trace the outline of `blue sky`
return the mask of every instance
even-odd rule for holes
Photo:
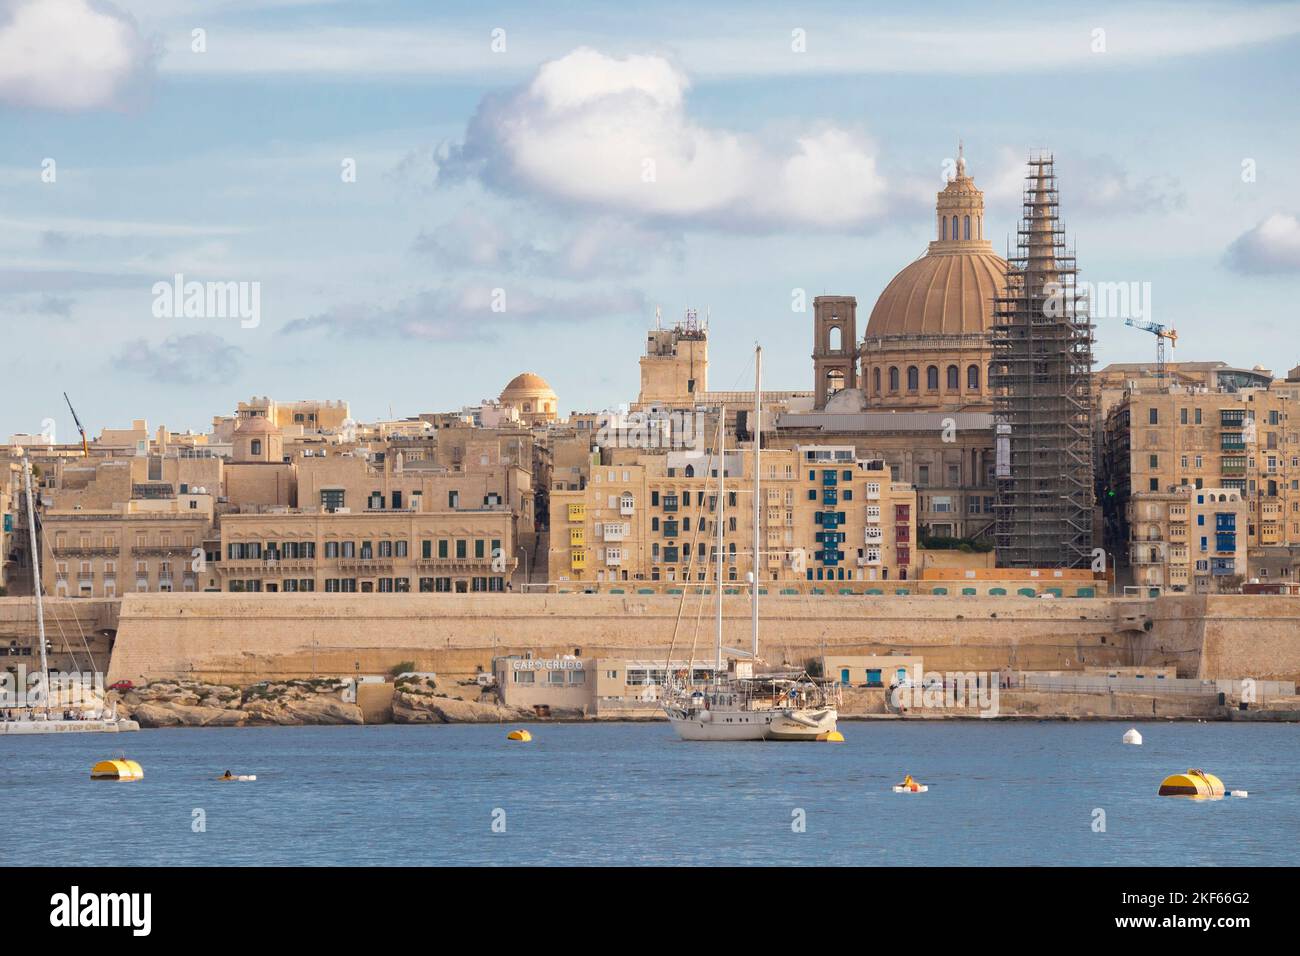
[[[91,432],[144,416],[153,425],[200,429],[248,396],[348,399],[359,419],[460,407],[494,395],[517,371],[534,370],[553,383],[565,411],[603,408],[634,398],[644,327],[694,306],[712,317],[712,388],[745,387],[753,341],[765,345],[770,387],[811,387],[809,315],[791,311],[793,291],[857,295],[864,322],[880,289],[932,239],[933,197],[962,138],[970,172],[986,193],[987,233],[1001,251],[1015,225],[1023,160],[1032,148],[1056,153],[1064,218],[1085,280],[1151,283],[1153,317],[1179,329],[1178,358],[1287,369],[1300,363],[1294,304],[1300,291],[1299,117],[1300,6],[1291,4],[1037,4],[1030,19],[1021,4],[752,4],[488,4],[203,0],[0,0],[0,321],[4,321],[2,434],[36,430],[50,416],[70,435],[61,392],[67,389]],[[157,317],[152,287],[180,273],[192,281],[259,283],[261,316],[255,328],[223,317]],[[1152,338],[1109,318],[1098,326],[1099,362],[1150,360]]]

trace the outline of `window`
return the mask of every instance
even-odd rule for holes
[[[1158,415],[1158,409],[1154,407],[1149,409],[1149,424],[1154,425],[1159,424]]]
[[[253,456],[257,456],[262,454],[262,443],[260,439],[253,439],[251,442],[250,451]]]
[[[341,489],[322,489],[320,493],[321,506],[324,511],[332,513],[345,506],[345,492]]]
[[[980,368],[976,365],[970,365],[967,370],[967,390],[976,391],[980,388]]]
[[[899,371],[897,367],[891,367],[889,370],[889,390],[895,392],[899,390]]]
[[[909,366],[907,373],[907,386],[909,391],[916,391],[919,387],[919,369],[915,366]]]
[[[937,390],[939,386],[939,372],[936,366],[931,365],[927,367],[927,389],[932,390]]]
[[[965,215],[963,222],[963,238],[967,240],[971,239],[971,224],[970,215]]]
[[[881,390],[881,376],[879,367],[878,368],[873,369],[873,386],[875,394],[879,394]]]
[[[950,365],[947,369],[946,374],[946,387],[950,390],[955,390],[959,389],[960,383],[960,379],[958,367],[954,365]]]

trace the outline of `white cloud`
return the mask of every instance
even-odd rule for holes
[[[1114,157],[1102,155],[1057,154],[1056,169],[1064,216],[1068,217],[1071,210],[1099,212],[1114,214],[1132,214],[1179,209],[1185,205],[1186,198],[1177,179],[1162,173],[1141,177],[1136,176]],[[975,177],[985,193],[986,202],[1002,205],[1015,204],[1022,198],[1027,168],[1028,151],[1002,146],[987,178]]]
[[[132,90],[152,68],[152,51],[131,18],[102,0],[0,0],[0,101],[14,106],[71,111],[121,106]]]
[[[1018,13],[978,9],[944,12],[941,29],[933,12],[887,16],[849,12],[841,7],[801,10],[799,16],[753,9],[752,5],[722,4],[691,8],[691,34],[658,29],[637,11],[611,12],[581,32],[585,42],[605,50],[627,53],[627,38],[634,35],[641,46],[669,50],[692,75],[716,77],[905,74],[1011,74],[1119,65],[1144,66],[1155,60],[1198,55],[1274,41],[1300,34],[1300,9],[1293,4],[1147,3],[1074,16],[1045,12],[1028,20]],[[175,72],[269,74],[273,73],[515,76],[572,48],[574,31],[556,25],[554,14],[519,10],[510,17],[507,53],[492,53],[488,31],[405,22],[397,26],[372,27],[362,23],[324,26],[304,20],[293,25],[252,28],[234,21],[209,32],[209,52],[198,56],[189,52],[190,10],[172,11],[167,3],[130,0],[142,14],[166,20],[178,40],[169,49],[161,68]],[[791,29],[796,26],[806,32],[806,53],[791,51]],[[1093,53],[1093,29],[1106,30],[1106,53]]]
[[[342,304],[315,315],[290,321],[281,329],[282,334],[300,334],[314,331],[339,336],[372,340],[380,338],[454,343],[497,340],[504,334],[523,334],[556,324],[580,324],[644,314],[647,307],[643,296],[634,290],[590,291],[573,295],[549,295],[513,283],[494,288],[477,282],[423,291],[385,306],[356,303]]]
[[[683,249],[680,237],[620,218],[601,216],[549,223],[544,230],[527,227],[517,210],[466,205],[439,226],[421,232],[413,246],[415,252],[432,260],[439,268],[494,273],[519,273],[565,279],[590,279],[604,276],[641,274],[665,259],[680,261]]]
[[[244,354],[242,350],[209,333],[170,336],[155,348],[143,338],[127,341],[111,360],[111,367],[121,372],[160,383],[178,385],[216,384],[229,383],[240,375]]]
[[[1240,273],[1260,274],[1300,272],[1300,217],[1294,214],[1274,213],[1241,235],[1229,245],[1225,256],[1228,267]]]
[[[442,172],[480,176],[487,184],[560,203],[668,221],[692,221],[726,228],[757,229],[798,227],[839,228],[859,225],[882,214],[885,204],[885,181],[878,171],[874,146],[859,132],[825,126],[784,142],[772,142],[750,134],[706,126],[689,117],[684,105],[689,79],[662,57],[637,55],[619,59],[582,47],[542,67],[530,83],[505,97],[485,97],[467,131],[464,144],[453,150]]]

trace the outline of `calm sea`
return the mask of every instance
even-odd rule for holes
[[[976,722],[844,722],[844,744],[678,742],[667,724],[531,724],[532,743],[508,743],[506,726],[459,726],[154,730],[120,736],[1,737],[0,809],[6,833],[30,837],[0,841],[0,864],[241,864],[245,865],[612,864],[1126,864],[1137,865],[1294,864],[1300,822],[1300,730],[1291,724],[1136,723],[1146,740],[1140,748],[1120,744],[1126,724]],[[1156,797],[1161,778],[1189,767],[1205,768],[1250,798],[1203,802]],[[139,784],[90,781],[92,763],[122,753],[141,762],[147,775]],[[909,772],[932,789],[925,795],[897,795],[889,787]],[[213,779],[225,770],[258,776],[256,783],[224,784]]]

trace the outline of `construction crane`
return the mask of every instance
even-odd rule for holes
[[[1126,325],[1151,333],[1157,337],[1157,377],[1158,387],[1163,386],[1166,372],[1166,363],[1165,342],[1168,341],[1170,348],[1175,348],[1178,335],[1176,330],[1159,323],[1128,318],[1124,321]]]
[[[88,457],[88,445],[86,433],[74,409],[66,392],[64,392],[64,396],[81,437],[83,452],[83,457]]]

